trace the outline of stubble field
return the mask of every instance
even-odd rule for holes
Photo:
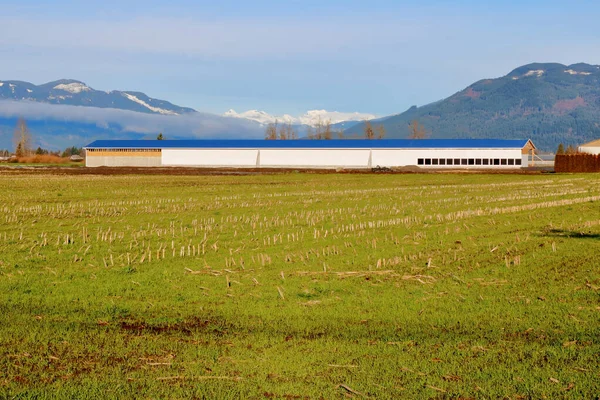
[[[595,398],[600,392],[600,175],[417,175],[285,174],[242,176],[47,175],[39,173],[17,175],[4,171],[0,181],[0,398],[385,398]]]

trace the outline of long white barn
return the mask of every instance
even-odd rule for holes
[[[357,168],[418,166],[424,168],[487,168],[510,169],[527,167],[536,148],[530,140],[460,139],[384,139],[380,140],[157,140],[98,140],[86,146],[86,167],[111,166],[168,166],[254,168]]]

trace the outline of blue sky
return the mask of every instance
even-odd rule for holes
[[[413,105],[422,105],[446,97],[479,79],[502,76],[521,65],[532,62],[588,63],[600,64],[600,31],[597,27],[600,5],[598,1],[511,0],[501,1],[336,1],[202,1],[106,0],[102,2],[21,0],[0,2],[0,80],[24,80],[38,84],[62,78],[78,79],[99,90],[136,90],[205,112],[222,113],[232,108],[239,112],[251,109],[263,110],[273,114],[300,114],[311,109],[366,112],[383,116],[401,112]]]

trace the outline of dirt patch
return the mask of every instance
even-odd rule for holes
[[[473,88],[468,88],[465,92],[464,94],[465,96],[470,98],[475,99],[479,98],[481,96],[481,92],[478,92],[472,89]]]
[[[93,168],[83,167],[72,167],[50,166],[38,167],[0,166],[0,175],[104,175],[108,176],[119,175],[144,175],[195,176],[234,176],[257,175],[276,175],[297,173],[312,174],[382,174],[410,174],[414,173],[427,174],[435,173],[470,174],[535,174],[541,172],[527,169],[496,170],[490,169],[423,169],[416,166],[394,167],[384,171],[376,169],[311,169],[259,168],[206,168],[184,167],[97,167]]]
[[[580,96],[575,97],[577,98],[565,100],[560,100],[556,102],[553,106],[553,111],[560,113],[565,113],[572,110],[576,109],[576,108],[585,106],[586,104],[585,100]]]

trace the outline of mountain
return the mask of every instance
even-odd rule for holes
[[[176,116],[168,115],[143,113],[117,109],[48,104],[25,101],[0,100],[0,149],[14,149],[13,136],[19,118],[24,118],[31,134],[34,148],[41,147],[50,150],[59,150],[73,146],[83,146],[95,140],[104,139],[155,139],[160,132],[168,139],[264,139],[264,128],[258,123],[245,120],[234,120],[211,114],[196,112]]]
[[[554,151],[560,143],[577,145],[600,137],[600,66],[581,63],[568,66],[556,63],[534,63],[517,68],[505,76],[494,79],[484,79],[443,100],[420,107],[414,106],[400,114],[384,118],[380,122],[385,126],[389,138],[404,138],[409,136],[409,125],[416,119],[425,127],[431,138],[531,138],[540,149]],[[364,125],[358,124],[344,131],[347,136],[360,136]]]
[[[96,139],[134,139],[155,138],[160,132],[170,139],[184,139],[205,138],[209,139],[236,138],[264,138],[264,128],[258,123],[243,119],[233,119],[207,113],[203,113],[162,100],[152,98],[141,92],[115,90],[108,92],[94,90],[83,82],[75,80],[60,80],[40,85],[19,81],[0,81],[0,150],[13,148],[13,134],[19,118],[24,118],[32,135],[34,148],[39,146],[51,150],[57,150],[73,146],[82,146]]]
[[[215,139],[264,139],[265,124],[276,121],[293,124],[297,133],[302,136],[319,120],[331,120],[334,129],[348,128],[360,120],[373,118],[370,114],[328,112],[324,110],[314,110],[298,117],[287,115],[278,117],[259,111],[250,111],[239,114],[232,110],[222,116],[198,112],[192,109],[175,105],[167,101],[152,98],[141,92],[112,90],[108,92],[95,90],[81,81],[64,79],[40,85],[19,81],[0,81],[0,150],[13,148],[12,138],[18,118],[25,118],[32,135],[34,147],[40,146],[52,150],[74,146],[82,146],[96,139],[132,139],[155,138],[160,132],[170,139],[210,138]],[[344,121],[348,119],[357,121]]]
[[[178,115],[195,112],[195,110],[175,105],[167,101],[150,98],[144,93],[129,91],[112,91],[108,92],[95,90],[91,88],[84,83],[76,80],[59,80],[37,86],[28,82],[14,81],[0,81],[0,99],[23,101],[32,101],[46,103],[90,107],[118,109],[153,114],[168,115]]]
[[[350,122],[349,126],[354,124],[350,123],[374,119],[376,116],[371,114],[354,112],[348,113],[335,111],[319,110],[308,110],[305,114],[295,117],[287,114],[280,116],[275,116],[262,111],[254,110],[250,110],[242,113],[238,113],[234,110],[230,110],[222,116],[237,118],[242,118],[258,122],[264,125],[277,122],[286,124],[299,125],[304,125],[314,127],[320,122],[325,124],[328,120],[333,125]]]

